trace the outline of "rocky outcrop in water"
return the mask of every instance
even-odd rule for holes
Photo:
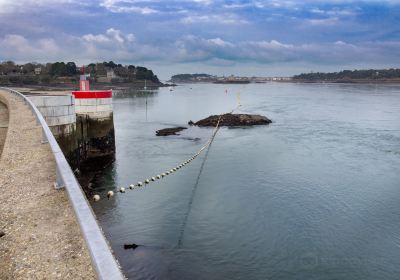
[[[180,135],[177,133],[183,130],[188,128],[184,127],[176,127],[174,128],[167,128],[159,130],[156,131],[156,136],[163,136],[176,135]]]
[[[261,115],[241,114],[232,114],[228,113],[221,116],[220,126],[245,126],[262,125],[266,125],[271,123],[272,121],[266,117]],[[213,126],[214,127],[217,125],[220,115],[212,115],[207,118],[194,122],[190,121],[188,125],[195,125],[201,127]]]

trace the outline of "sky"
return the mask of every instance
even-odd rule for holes
[[[111,60],[117,63],[139,65],[152,69],[161,79],[166,80],[172,75],[180,73],[206,73],[218,75],[265,76],[289,76],[303,72],[338,71],[345,69],[400,68],[400,0],[375,1],[339,0],[326,1],[320,0],[287,1],[269,0],[246,1],[242,0],[219,1],[213,0],[104,0],[94,1],[60,0],[0,0],[0,61],[12,60],[19,63],[36,62],[75,61],[78,65]]]

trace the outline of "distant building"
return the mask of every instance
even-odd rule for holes
[[[106,75],[105,76],[101,75],[98,75],[97,80],[98,82],[105,83],[109,83],[118,80],[120,80],[120,77],[116,75],[114,71],[111,69],[106,71]]]
[[[40,75],[42,71],[42,68],[41,67],[38,67],[34,68],[34,71],[35,75]]]
[[[115,74],[114,70],[110,69],[112,70],[107,70],[107,78],[110,82],[112,80],[110,79],[117,78],[116,74]]]

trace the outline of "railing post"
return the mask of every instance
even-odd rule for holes
[[[60,172],[58,165],[56,168],[56,182],[54,184],[55,189],[61,189],[65,187],[65,184]]]
[[[44,144],[48,143],[48,139],[47,138],[46,133],[43,127],[42,126],[41,132],[42,130],[42,138],[41,143]]]

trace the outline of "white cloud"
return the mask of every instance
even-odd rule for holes
[[[232,25],[239,24],[246,24],[249,22],[246,20],[242,19],[237,16],[233,14],[223,14],[219,15],[215,14],[216,15],[192,15],[182,18],[181,21],[182,23],[187,24],[207,23],[214,24]]]
[[[11,59],[17,59],[25,61],[32,61],[36,58],[47,57],[54,57],[60,54],[62,48],[57,45],[56,41],[50,38],[44,38],[37,40],[29,40],[21,35],[13,34],[9,34],[0,39],[0,45],[1,53],[5,58],[7,57]]]
[[[152,14],[159,13],[159,11],[155,9],[148,7],[137,6],[137,4],[145,2],[155,2],[153,1],[138,1],[130,0],[132,1],[126,0],[105,0],[99,5],[114,13],[136,13],[146,15]]]
[[[205,38],[191,35],[181,37],[174,42],[163,45],[157,44],[144,44],[131,33],[125,33],[115,28],[108,28],[104,33],[96,34],[89,33],[81,36],[76,36],[61,34],[56,38],[44,37],[36,39],[18,34],[10,34],[0,37],[0,60],[13,60],[22,62],[33,61],[43,62],[52,61],[75,61],[79,63],[85,63],[97,61],[112,60],[122,63],[154,62],[160,64],[195,63],[202,65],[228,65],[232,63],[275,64],[298,63],[320,65],[348,65],[352,63],[378,65],[399,63],[400,51],[400,41],[351,43],[341,40],[330,43],[293,44],[276,40],[231,41],[220,37]]]
[[[0,0],[0,14],[17,13],[31,11],[32,9],[39,10],[58,7],[61,5],[67,5],[71,6],[73,5],[84,6],[85,4],[84,2],[76,0],[17,0],[19,1],[11,0]]]
[[[213,0],[193,0],[193,2],[205,5],[209,5],[213,3]]]
[[[82,36],[83,40],[84,40],[88,42],[103,43],[110,42],[110,39],[106,36],[102,34],[95,35],[91,34],[87,34]]]
[[[105,34],[86,34],[81,37],[84,42],[98,44],[105,44],[120,45],[129,44],[135,41],[135,36],[131,33],[127,34],[123,34],[120,30],[112,28],[107,29],[107,30]]]
[[[229,42],[225,41],[220,38],[216,38],[212,39],[208,39],[208,43],[209,42],[218,46],[233,46],[233,44]]]
[[[80,37],[68,35],[60,35],[57,39],[49,38],[32,39],[16,34],[11,34],[0,37],[0,60],[32,61],[45,62],[49,61],[72,60],[84,62],[106,60],[127,61],[144,60],[151,61],[155,59],[162,59],[163,52],[156,46],[137,43],[134,34],[130,33],[126,34],[115,28],[110,28],[103,34],[86,34]]]
[[[339,18],[337,17],[329,17],[331,18],[315,19],[309,19],[305,21],[309,23],[310,24],[316,26],[331,26],[335,25],[339,23]]]
[[[295,62],[310,63],[328,65],[334,65],[352,63],[395,63],[400,55],[400,42],[396,41],[390,42],[367,42],[356,44],[352,44],[341,41],[329,43],[289,44],[275,40],[265,41],[250,41],[232,42],[226,41],[220,38],[209,39],[193,36],[187,36],[177,41],[176,46],[178,50],[176,54],[176,61],[183,62],[189,62],[201,61],[204,63],[217,59],[225,61],[233,61],[246,63],[250,62],[266,64],[277,63]]]

